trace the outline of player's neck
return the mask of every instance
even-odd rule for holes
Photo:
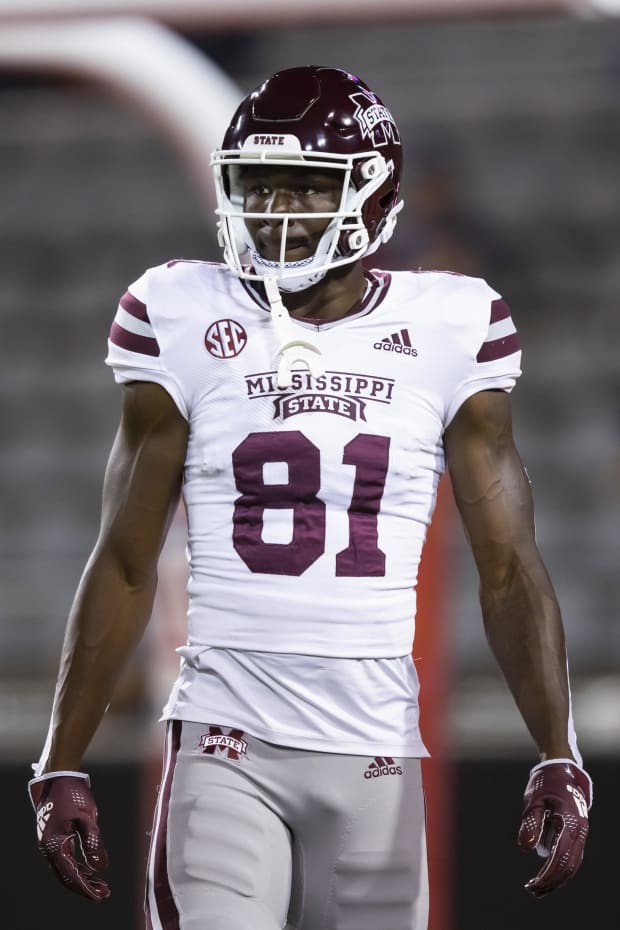
[[[326,321],[338,320],[347,315],[362,299],[366,290],[367,283],[362,266],[360,262],[348,266],[344,266],[327,274],[319,283],[303,291],[291,293],[282,292],[283,302],[291,316]]]

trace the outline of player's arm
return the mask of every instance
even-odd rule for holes
[[[502,391],[485,391],[473,395],[464,403],[445,433],[444,442],[455,499],[479,573],[481,606],[486,635],[528,728],[538,747],[541,760],[556,757],[573,757],[568,738],[569,701],[564,636],[558,603],[535,541],[532,497],[528,480],[513,440],[509,395]]]
[[[590,781],[577,764],[569,739],[570,702],[564,634],[558,602],[536,543],[531,488],[513,440],[509,395],[502,391],[484,391],[473,395],[464,403],[445,432],[444,439],[446,454],[456,501],[479,573],[482,614],[487,638],[523,718],[537,746],[543,768],[537,766],[537,780],[547,795],[551,789],[541,783],[559,777],[560,785],[553,784],[552,790],[560,795],[560,802],[573,807],[573,788],[590,801]],[[528,837],[521,835],[521,844],[552,855],[529,889],[540,895],[563,883],[578,868],[586,839],[581,817],[577,837],[566,869],[549,874],[549,867],[557,865],[556,855],[566,851],[558,847],[560,824],[551,837],[546,837],[553,811],[546,795],[543,804],[538,796],[533,800],[537,806]]]
[[[100,532],[78,588],[68,622],[62,650],[46,758],[41,759],[41,772],[79,769],[83,755],[109,703],[121,671],[149,621],[155,593],[157,560],[179,499],[188,436],[188,426],[165,389],[153,383],[132,382],[123,388],[122,415],[105,474]]]
[[[105,474],[100,533],[77,590],[66,628],[48,738],[30,792],[37,815],[40,848],[66,886],[97,901],[109,894],[106,884],[94,878],[94,872],[108,861],[96,824],[96,811],[87,776],[79,773],[85,751],[111,699],[118,677],[149,621],[155,593],[158,557],[179,499],[188,438],[188,425],[165,390],[155,383],[133,382],[123,387],[122,416]],[[82,847],[82,857],[76,856],[76,843]]]

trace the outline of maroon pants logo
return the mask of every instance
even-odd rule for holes
[[[247,743],[243,738],[244,734],[242,730],[232,729],[227,732],[223,732],[221,728],[217,726],[209,726],[209,732],[204,734],[200,737],[199,744],[204,754],[209,754],[213,755],[217,753],[225,754],[227,758],[238,761],[242,755],[247,752]]]
[[[389,775],[402,775],[403,771],[402,766],[396,764],[394,758],[387,757],[376,757],[369,765],[364,774],[364,778],[369,779]]]

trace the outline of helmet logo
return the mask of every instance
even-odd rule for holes
[[[400,136],[394,120],[390,112],[383,104],[376,102],[376,98],[363,92],[359,92],[348,96],[350,100],[357,106],[353,115],[360,127],[363,138],[368,138],[374,147],[379,148],[391,143],[400,145]]]
[[[290,134],[272,134],[253,133],[246,137],[243,143],[242,151],[247,152],[261,151],[274,149],[279,150],[284,150],[297,153],[301,151],[301,145],[297,136]]]
[[[253,144],[263,146],[283,146],[285,143],[285,135],[253,135]]]

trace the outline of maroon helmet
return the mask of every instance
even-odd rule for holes
[[[399,131],[388,109],[360,78],[343,70],[316,66],[306,66],[277,72],[241,102],[225,135],[222,146],[212,157],[218,200],[218,230],[226,262],[241,277],[255,278],[275,277],[282,290],[301,290],[320,280],[329,269],[355,261],[371,253],[391,237],[402,202],[397,199],[403,160]],[[257,251],[244,219],[268,214],[245,213],[239,178],[243,166],[260,164],[337,169],[342,171],[342,192],[337,212],[311,215],[331,220],[313,256],[300,262],[284,262],[284,243],[288,221],[285,214],[282,252],[279,262],[266,261]],[[242,254],[250,252],[251,267],[242,265]]]

